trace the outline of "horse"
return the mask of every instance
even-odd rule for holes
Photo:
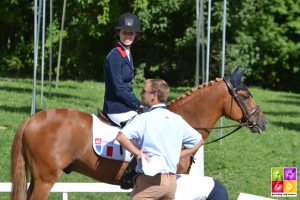
[[[11,157],[11,174],[12,186],[11,199],[15,200],[26,199],[37,199],[41,200],[48,199],[49,193],[51,189],[63,172],[68,173],[74,171],[90,177],[101,182],[118,185],[126,167],[128,166],[128,162],[120,161],[99,157],[94,151],[92,145],[92,116],[91,114],[68,108],[55,108],[41,111],[31,116],[22,123],[18,129],[13,141]],[[247,87],[241,83],[241,78],[246,71],[239,72],[237,68],[229,77],[219,78],[194,88],[167,105],[168,109],[180,115],[192,126],[198,129],[205,140],[208,137],[212,129],[220,117],[224,116],[232,120],[239,122],[240,126],[247,126],[254,133],[259,133],[265,130],[267,122],[266,118],[254,100]],[[180,160],[177,172],[183,174],[188,174],[191,163],[191,157],[187,156]],[[28,170],[31,176],[29,188],[26,191],[27,175]],[[207,127],[203,129],[198,128]]]

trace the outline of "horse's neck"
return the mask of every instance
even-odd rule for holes
[[[201,86],[196,89],[194,89],[190,92],[188,92],[183,96],[172,102],[167,107],[172,111],[182,116],[192,127],[197,128],[211,128],[215,125],[218,120],[222,115],[224,107],[224,101],[228,92],[227,93],[227,88],[224,81],[215,81]],[[205,131],[201,131],[204,138],[208,137],[209,132]]]

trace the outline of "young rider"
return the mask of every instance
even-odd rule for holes
[[[133,93],[133,88],[131,82],[135,75],[135,70],[132,56],[130,52],[132,46],[136,38],[141,31],[139,18],[135,15],[131,13],[125,13],[119,16],[115,29],[118,40],[117,45],[110,51],[105,60],[103,65],[104,69],[105,79],[105,91],[104,104],[103,109],[109,119],[114,123],[119,126],[123,126],[130,119],[137,114],[137,109],[142,108],[141,103]]]

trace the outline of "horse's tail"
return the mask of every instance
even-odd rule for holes
[[[30,118],[29,118],[19,127],[16,133],[13,143],[11,153],[11,176],[12,186],[11,199],[13,200],[17,200],[26,199],[27,197],[26,191],[27,189],[27,166],[23,149],[23,140],[24,130]]]

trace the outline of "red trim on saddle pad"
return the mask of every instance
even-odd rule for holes
[[[112,157],[113,155],[113,147],[111,146],[107,146],[107,156],[108,156]]]

